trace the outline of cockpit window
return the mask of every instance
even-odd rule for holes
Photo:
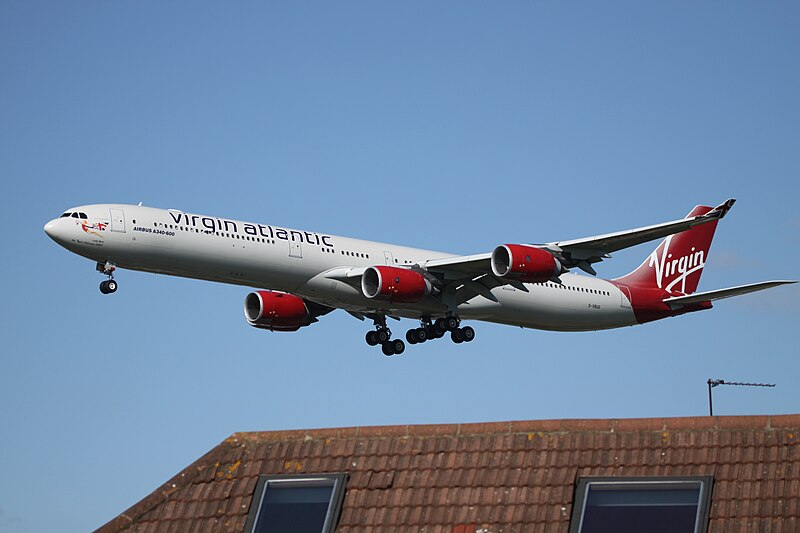
[[[68,212],[64,212],[60,217],[61,218],[70,217],[72,213]]]
[[[80,213],[79,214],[79,218],[84,219],[88,219],[87,214],[82,212]]]
[[[79,214],[77,212],[73,212],[71,215],[72,218],[79,218]]]

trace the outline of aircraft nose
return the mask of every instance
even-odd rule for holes
[[[45,233],[52,239],[57,242],[60,242],[65,239],[65,228],[63,223],[60,223],[59,219],[54,219],[45,224],[44,229]]]

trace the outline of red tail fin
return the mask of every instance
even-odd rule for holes
[[[658,288],[673,294],[690,294],[696,291],[703,268],[707,259],[710,247],[718,221],[714,220],[666,238],[637,269],[625,276],[614,280],[623,284],[645,288]],[[688,214],[687,218],[705,214],[713,209],[707,206],[697,206]]]

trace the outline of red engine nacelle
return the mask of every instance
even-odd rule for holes
[[[375,266],[367,268],[362,277],[362,293],[368,298],[386,300],[398,303],[415,303],[432,292],[432,284],[418,272],[412,270],[388,266]]]
[[[494,274],[499,277],[533,283],[539,283],[547,281],[565,271],[559,261],[549,251],[531,246],[524,245],[506,244],[497,247],[493,252],[491,258],[491,267]]]
[[[274,331],[296,331],[301,327],[306,326],[314,321],[303,299],[291,294],[274,291],[258,291],[247,294],[244,305],[244,315],[251,326]]]

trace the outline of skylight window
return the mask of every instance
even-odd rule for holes
[[[706,531],[708,523],[708,512],[712,482],[711,477],[685,477],[681,478],[581,478],[578,484],[570,529],[570,533],[613,533],[621,531],[646,531],[650,533],[701,533]]]
[[[285,476],[263,476],[258,480],[245,530],[249,533],[330,533],[334,531],[341,508],[347,474],[325,474],[319,475]]]

